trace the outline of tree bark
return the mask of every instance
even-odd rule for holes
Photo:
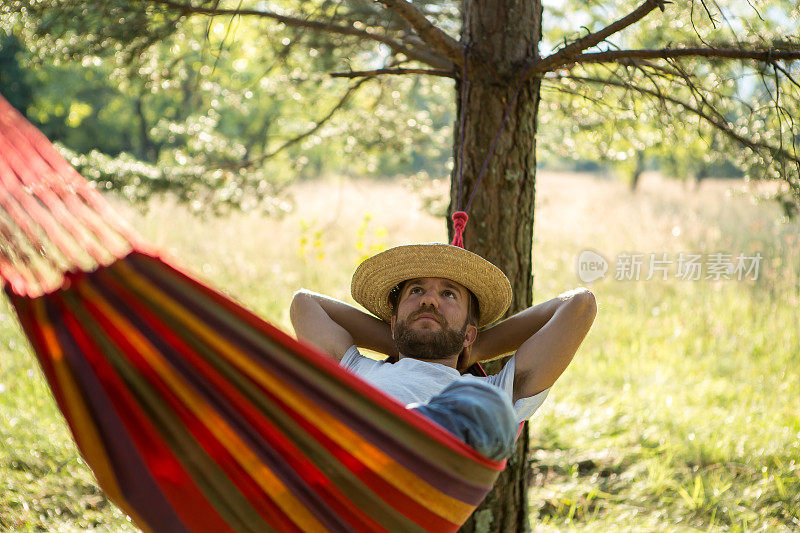
[[[533,77],[521,83],[523,66],[538,55],[538,44],[541,38],[541,20],[542,8],[540,0],[464,0],[462,42],[469,46],[469,66],[466,99],[462,101],[463,79],[456,86],[458,109],[455,138],[455,164],[451,184],[451,212],[465,207],[507,109],[509,115],[468,213],[470,217],[464,236],[466,248],[484,257],[502,269],[510,279],[514,291],[510,314],[531,306],[533,285],[532,256],[536,160],[535,147],[536,121],[540,91],[540,77]],[[517,443],[517,450],[491,493],[462,528],[464,532],[501,532],[516,533],[529,529],[527,493],[529,477],[528,453],[529,443],[526,423]],[[459,146],[462,115],[464,124],[463,183],[459,202],[458,168],[461,163]],[[498,361],[485,366],[490,374],[499,371],[502,363]],[[513,95],[520,86],[516,102]]]

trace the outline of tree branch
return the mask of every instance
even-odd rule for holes
[[[786,78],[793,84],[799,88],[800,88],[800,83],[797,82],[786,69],[782,67],[776,63],[773,63],[773,67],[782,73],[783,73]]]
[[[771,62],[779,60],[788,61],[800,60],[800,50],[783,50],[779,49],[761,50],[748,50],[733,48],[720,48],[692,47],[694,48],[664,49],[618,50],[579,54],[563,65],[574,63],[581,63],[621,62],[625,60],[642,59],[672,59],[686,57],[698,57],[728,59],[750,59],[765,62]]]
[[[233,164],[223,164],[217,165],[221,168],[238,169],[247,168],[263,162],[277,155],[283,151],[315,133],[317,131],[335,115],[337,111],[343,107],[358,88],[366,82],[373,78],[365,77],[352,85],[322,119],[317,122],[310,128],[304,132],[287,140],[273,150],[258,157]]]
[[[455,78],[455,72],[451,70],[437,69],[398,68],[384,68],[380,69],[361,71],[337,72],[330,73],[330,76],[336,78],[346,78],[369,77],[380,75],[395,75],[418,74]]]
[[[655,77],[663,80],[668,83],[679,83],[697,95],[696,86],[692,81],[692,77],[674,60],[666,60],[668,66],[660,65],[647,60],[632,60],[624,60],[618,64],[624,67],[632,67],[649,77]],[[731,100],[736,100],[737,103],[747,108],[749,113],[753,113],[753,107],[739,96],[727,94],[721,94],[706,88],[703,92],[711,92],[717,96]],[[733,81],[730,77],[727,81]],[[713,108],[712,104],[707,104]]]
[[[441,54],[459,67],[463,61],[463,48],[461,44],[429,21],[423,13],[406,0],[376,0],[408,22],[424,42],[435,51]]]
[[[542,84],[541,88],[544,91],[552,91],[577,97],[587,101],[599,107],[606,107],[616,113],[627,111],[624,107],[606,102],[602,100],[580,92],[580,91],[568,89],[559,85],[555,85]]]
[[[679,73],[680,78],[684,80],[684,84],[689,90],[691,95],[693,95],[694,100],[699,109],[707,108],[719,120],[727,123],[727,119],[725,117],[707,98],[707,91],[700,88],[694,81],[696,78],[688,73],[686,71],[676,60],[668,60]]]
[[[161,5],[187,15],[224,16],[253,16],[267,18],[280,22],[288,26],[306,28],[317,31],[341,35],[352,36],[379,42],[387,46],[395,53],[401,53],[412,59],[425,63],[435,68],[452,68],[452,63],[432,50],[422,50],[410,48],[385,35],[378,34],[371,31],[325,21],[315,20],[293,16],[283,15],[272,11],[249,9],[227,9],[202,7],[171,0],[146,0],[151,3]]]
[[[767,150],[772,156],[791,161],[797,164],[800,163],[800,159],[783,148],[772,146],[765,142],[750,140],[736,132],[727,120],[709,114],[689,103],[653,90],[641,87],[628,82],[582,76],[553,74],[547,78],[552,79],[564,78],[589,83],[618,87],[654,97],[661,101],[676,105],[697,116],[730,138],[758,154],[763,150]]]
[[[631,13],[600,30],[585,36],[567,45],[556,52],[536,62],[531,74],[547,72],[566,64],[573,62],[574,57],[578,55],[584,50],[595,46],[609,37],[634,24],[643,18],[656,8],[663,10],[666,3],[671,3],[666,0],[647,0]]]

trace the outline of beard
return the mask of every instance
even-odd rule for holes
[[[433,360],[446,359],[461,352],[465,338],[465,334],[468,321],[466,321],[460,330],[451,328],[444,317],[432,308],[423,308],[413,313],[404,320],[397,320],[395,324],[395,341],[399,352],[404,356],[419,359]],[[423,313],[434,315],[441,327],[437,330],[428,330],[412,329],[409,324]]]

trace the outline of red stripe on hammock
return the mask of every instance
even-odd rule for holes
[[[269,422],[248,399],[235,388],[208,363],[199,356],[120,284],[108,275],[100,273],[103,278],[103,283],[109,286],[121,298],[173,349],[182,356],[211,383],[215,390],[223,394],[228,401],[242,414],[250,425],[258,430],[260,435],[280,454],[293,471],[297,472],[330,507],[356,531],[370,532],[385,531],[377,522],[357,508],[316,465],[307,458],[277,427]]]
[[[23,330],[31,343],[40,366],[49,384],[59,409],[65,417],[70,422],[67,415],[67,404],[60,387],[55,386],[57,382],[51,360],[51,355],[46,348],[46,343],[44,342],[39,323],[33,318],[32,304],[32,300],[12,293],[7,288],[6,292],[10,299],[12,304],[16,311]]]
[[[145,360],[128,340],[127,336],[116,328],[93,303],[85,301],[86,307],[103,330],[119,349],[126,355],[128,360],[157,392],[159,397],[167,404],[209,456],[228,476],[231,481],[243,494],[257,512],[280,531],[293,531],[303,533],[286,514],[264,493],[262,489],[207,428],[205,424],[176,396],[153,367]]]
[[[93,341],[83,327],[60,300],[58,304],[65,324],[80,347],[87,361],[93,368],[115,410],[139,452],[140,456],[175,512],[191,530],[215,532],[234,531],[214,509],[212,505],[197,505],[208,500],[196,486],[192,478],[177,459],[128,390],[127,386],[114,369],[105,359],[100,348]],[[157,524],[148,524],[157,530]]]

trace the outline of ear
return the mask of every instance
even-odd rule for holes
[[[478,328],[472,324],[468,324],[465,331],[465,337],[463,345],[465,349],[472,345],[475,341],[477,337],[478,332]]]
[[[392,315],[390,322],[390,326],[391,334],[392,339],[394,339],[394,332],[396,320],[396,315]]]
[[[456,369],[463,373],[471,366],[471,346],[466,346],[459,355],[456,365]]]

